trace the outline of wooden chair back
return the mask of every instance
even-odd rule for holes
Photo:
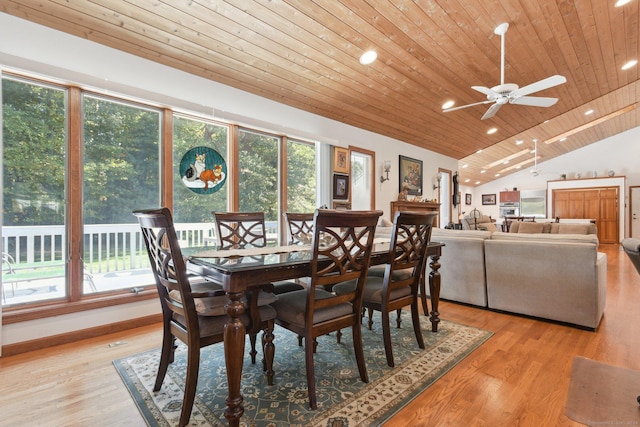
[[[344,322],[344,327],[352,325],[354,316],[359,320],[355,323],[359,324],[363,292],[370,261],[376,224],[383,211],[350,211],[316,210],[314,218],[314,231],[312,245],[313,257],[311,263],[311,283],[307,290],[306,310],[305,315],[307,327],[317,329],[312,335],[315,337],[341,328],[336,324]],[[313,320],[314,312],[318,309],[337,305],[349,302],[353,307],[353,312],[341,318],[331,319],[326,326],[315,324]],[[318,286],[329,290],[334,284],[357,279],[357,285],[354,291],[342,295],[319,299],[315,299],[315,291]]]
[[[288,244],[310,244],[313,234],[313,229],[314,213],[297,213],[285,212],[284,215],[289,231],[289,235]]]
[[[386,266],[383,291],[383,305],[393,302],[391,296],[394,290],[404,287],[411,287],[411,295],[402,306],[412,302],[412,298],[417,296],[419,283],[426,267],[427,259],[426,252],[431,236],[433,221],[438,213],[398,212],[395,216],[389,251],[389,262]],[[409,270],[413,273],[409,276],[403,275],[397,272]],[[392,306],[392,310],[398,308]]]
[[[216,226],[216,230],[221,249],[240,248],[247,246],[260,247],[265,247],[267,243],[264,212],[212,212]]]

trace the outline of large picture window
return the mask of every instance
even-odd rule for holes
[[[85,279],[83,293],[88,293],[135,287],[153,282],[146,254],[139,251],[135,240],[139,228],[132,214],[132,210],[160,206],[160,111],[97,97],[85,95],[83,99],[83,178],[84,258]]]
[[[2,81],[3,143],[2,151],[3,179],[2,305],[15,305],[67,297],[65,275],[65,240],[65,184],[66,132],[66,91],[57,87],[35,84],[29,81],[4,77]]]
[[[221,123],[110,95],[105,95],[75,86],[63,87],[14,73],[2,76],[3,145],[2,150],[3,184],[2,265],[4,321],[18,322],[32,318],[34,308],[47,316],[129,302],[134,298],[152,298],[154,282],[133,210],[168,205],[172,210],[180,244],[187,246],[210,244],[215,239],[211,211],[264,211],[270,241],[278,241],[283,207],[292,212],[311,212],[317,207],[317,144]],[[185,183],[181,162],[195,147],[226,163],[226,182],[212,180],[216,191],[193,191],[194,183]]]

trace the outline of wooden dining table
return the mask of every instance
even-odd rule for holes
[[[230,426],[239,426],[240,419],[244,411],[241,384],[245,345],[245,326],[240,317],[245,310],[242,302],[245,291],[268,283],[311,276],[310,264],[312,256],[311,247],[298,245],[224,250],[217,250],[213,247],[187,248],[183,249],[183,255],[187,256],[189,270],[222,285],[227,294],[229,300],[225,308],[229,317],[224,334],[224,348],[228,387],[228,395],[224,415]],[[437,332],[439,320],[438,307],[441,283],[439,260],[444,243],[430,242],[426,253],[430,258],[428,280],[430,290],[431,310],[428,312],[424,274],[420,286],[421,299],[424,313],[429,316],[433,332]],[[387,264],[389,253],[389,242],[384,243],[375,243],[371,259],[371,265]]]

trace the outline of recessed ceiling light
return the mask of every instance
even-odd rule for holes
[[[516,140],[515,143],[516,145],[520,145],[523,144],[524,141],[522,140]]]
[[[492,134],[496,133],[498,129],[496,128],[490,128],[487,132],[487,134]]]
[[[483,174],[487,171],[485,170],[481,170],[480,173]]]
[[[627,70],[637,65],[638,61],[636,60],[630,60],[621,67],[621,70]]]
[[[583,114],[588,115],[595,113],[594,112],[594,111],[595,110],[592,109],[588,110]]]
[[[620,7],[625,5],[629,3],[630,3],[631,0],[619,0],[613,5],[616,7]]]
[[[495,177],[499,177],[500,175],[500,173],[496,173],[495,176]]]
[[[442,105],[442,109],[447,109],[453,107],[453,105],[456,103],[452,100],[449,100]]]
[[[567,138],[568,137],[564,137],[562,138],[558,141],[562,141],[561,142],[566,140]]]
[[[466,179],[465,182],[466,183],[470,182],[470,179]]]
[[[476,185],[480,184],[480,181],[476,181],[475,183]]]
[[[363,53],[360,58],[360,63],[364,65],[368,65],[374,62],[377,58],[377,52],[373,50],[370,50]]]
[[[465,164],[461,167],[463,168],[467,168],[468,166],[468,164]]]
[[[480,149],[476,151],[476,154],[478,154],[482,152],[484,150]]]

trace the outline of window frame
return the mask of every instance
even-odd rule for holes
[[[221,122],[207,116],[183,112],[176,108],[119,94],[107,93],[96,89],[17,71],[4,69],[0,79],[8,78],[21,80],[32,84],[56,87],[67,91],[66,105],[67,109],[67,132],[65,227],[67,235],[67,254],[81,254],[83,242],[83,218],[82,211],[83,191],[82,187],[83,153],[83,121],[82,100],[85,95],[160,111],[160,178],[160,203],[173,210],[173,119],[174,115],[228,127],[228,168],[231,172],[228,181],[227,205],[229,210],[237,209],[239,204],[238,185],[238,137],[240,125]],[[2,306],[2,324],[10,324],[91,310],[157,298],[155,283],[146,284],[135,292],[125,289],[83,295],[84,270],[81,256],[70,257],[66,267],[68,295],[64,300],[43,301],[11,306]],[[286,150],[287,136],[254,128],[243,126],[242,130],[279,138],[278,152],[278,202],[280,211],[286,210],[287,191]],[[291,140],[315,145],[317,158],[319,142],[296,137]],[[317,166],[316,183],[321,169]],[[316,184],[316,201],[319,190]]]

